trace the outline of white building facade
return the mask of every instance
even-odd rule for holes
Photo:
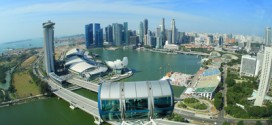
[[[271,78],[272,62],[272,48],[270,47],[265,47],[265,49],[263,61],[261,74],[260,81],[257,94],[256,97],[256,99],[254,103],[255,106],[262,106],[263,104],[263,103],[265,96],[269,89],[271,85],[270,86],[271,82]]]
[[[241,61],[240,75],[243,76],[248,76],[253,77],[258,75],[258,72],[259,68],[258,68],[260,64],[259,63],[260,61],[256,59],[258,58],[248,55],[243,55]]]

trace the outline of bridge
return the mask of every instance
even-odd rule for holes
[[[69,103],[70,103],[70,108],[75,109],[73,108],[78,108],[84,111],[89,114],[93,115],[95,120],[96,125],[97,124],[99,124],[103,121],[100,118],[97,106],[98,105],[97,102],[96,102],[92,100],[77,94],[73,92],[62,87],[50,80],[47,80],[48,84],[51,88],[52,92],[60,98],[61,98]]]
[[[81,80],[76,78],[72,78],[72,79],[67,80],[67,82],[78,86],[82,87],[86,89],[94,92],[98,92],[98,87],[100,86],[95,83],[89,82],[88,82],[84,80]]]

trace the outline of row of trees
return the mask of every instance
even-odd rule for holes
[[[223,97],[221,92],[217,92],[215,95],[214,100],[214,106],[215,106],[217,110],[222,110],[223,106],[224,106],[223,103]]]
[[[9,69],[3,65],[1,65],[0,68],[0,82],[2,83],[6,83],[6,79],[5,81],[6,75],[6,71]]]
[[[29,69],[29,73],[35,84],[40,87],[40,92],[43,93],[48,93],[50,96],[51,91],[48,84],[47,83],[43,81],[39,78],[30,70]]]
[[[184,122],[188,123],[188,121],[186,120],[180,115],[173,113],[171,115],[167,116],[167,119],[170,120],[180,122]]]

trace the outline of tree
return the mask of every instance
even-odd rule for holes
[[[223,125],[231,125],[229,122],[225,121],[224,121]]]
[[[216,94],[214,100],[214,106],[215,106],[217,110],[221,110],[223,106],[223,99],[222,94],[223,93],[219,92],[217,93]]]
[[[234,78],[231,77],[230,79],[228,75],[225,82],[227,83],[228,87],[234,86],[233,85],[237,82],[235,82]]]
[[[244,122],[245,121],[240,121],[236,124],[239,125],[245,125]]]

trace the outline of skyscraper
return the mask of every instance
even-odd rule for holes
[[[124,41],[125,45],[129,45],[129,36],[128,27],[128,23],[126,22],[125,21],[123,25],[125,26],[123,26],[124,30]]]
[[[98,47],[103,47],[103,29],[100,28],[100,24],[99,23],[95,23],[94,26],[94,30],[95,42],[95,46]]]
[[[106,36],[106,41],[110,43],[111,45],[113,41],[113,29],[111,25],[110,25],[106,27],[105,30],[106,34],[105,32]]]
[[[218,46],[223,46],[223,38],[224,37],[220,36],[218,42]]]
[[[86,43],[86,48],[90,48],[93,43],[93,24],[92,23],[90,24],[85,25],[85,34],[86,42],[85,45]]]
[[[144,19],[144,45],[148,45],[149,38],[148,33],[148,20],[146,19]]]
[[[173,44],[176,43],[176,32],[175,21],[176,20],[172,19],[171,27],[172,31],[172,35],[171,42],[170,41],[168,42]]]
[[[143,42],[144,36],[144,27],[143,22],[140,22],[139,29],[139,40],[140,44],[143,44],[144,40]]]
[[[156,47],[157,49],[162,48],[162,34],[161,27],[158,27],[156,30]]]
[[[148,33],[148,20],[146,19],[144,19],[144,35],[147,35]]]
[[[47,75],[48,74],[52,72],[55,72],[54,61],[54,27],[55,23],[54,23],[49,20],[48,22],[43,23],[44,35],[44,64]]]
[[[261,74],[260,81],[257,94],[256,97],[256,99],[254,103],[255,106],[262,106],[263,104],[264,99],[266,94],[269,90],[271,82],[271,78],[272,62],[272,48],[270,47],[265,47],[264,55],[262,63],[262,69]]]
[[[265,45],[272,45],[271,36],[271,27],[266,27],[265,34]]]
[[[211,45],[213,42],[213,35],[207,35],[207,38],[206,45]]]
[[[167,30],[167,38],[168,44],[172,44],[172,30]]]
[[[115,23],[111,24],[113,25],[113,45],[120,46],[122,42],[122,31],[123,27],[122,24]]]
[[[166,45],[165,44],[166,39],[167,40],[165,28],[165,20],[166,19],[162,18],[162,27],[161,25],[162,37],[161,35],[162,39],[161,37],[162,41],[162,46]]]

